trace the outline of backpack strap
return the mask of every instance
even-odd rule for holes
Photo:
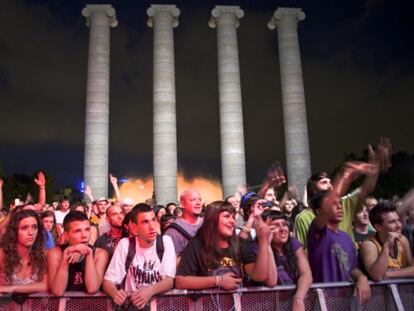
[[[183,235],[187,240],[191,240],[192,238],[192,237],[185,229],[175,222],[174,222],[170,224],[168,228],[173,228]]]
[[[129,267],[130,266],[132,262],[136,252],[135,237],[130,237],[128,240],[129,243],[128,248],[128,253],[125,262],[125,273],[126,273],[122,281],[119,286],[120,289],[124,289],[125,287],[125,283]]]
[[[161,235],[157,235],[156,240],[156,249],[158,257],[160,261],[161,262],[163,258],[164,248],[163,240]]]
[[[128,272],[129,267],[132,262],[134,257],[135,257],[136,248],[135,241],[135,237],[131,237],[129,238],[129,242],[128,253],[125,262],[125,272]]]

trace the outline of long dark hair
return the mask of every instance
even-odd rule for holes
[[[295,274],[296,279],[298,275],[296,257],[292,247],[291,238],[289,233],[287,242],[283,245],[282,249],[283,253],[287,260],[287,266],[284,267],[286,272]],[[264,221],[269,219],[273,221],[274,220],[281,219],[285,220],[288,226],[289,227],[289,223],[288,219],[282,212],[273,210],[265,210],[261,216]],[[274,252],[277,266],[281,264],[280,260],[280,256]],[[288,227],[289,231],[290,233],[290,228]]]
[[[220,239],[220,234],[218,231],[218,225],[219,215],[223,212],[229,212],[235,215],[237,210],[229,203],[224,201],[214,201],[206,206],[203,224],[199,230],[197,236],[201,242],[201,247],[202,257],[205,265],[210,268],[214,268],[218,266],[224,251],[218,248],[218,243]],[[233,232],[233,236],[229,238],[229,249],[231,257],[238,263],[238,259],[239,249],[235,232]]]
[[[18,234],[20,221],[29,217],[35,218],[38,226],[38,232],[29,254],[30,259],[31,273],[33,275],[37,275],[38,280],[42,280],[46,271],[46,260],[44,248],[43,236],[42,232],[43,228],[40,218],[36,212],[32,210],[20,210],[12,215],[9,223],[0,243],[0,247],[4,253],[4,273],[5,279],[9,282],[11,281],[13,273],[21,267],[20,257],[17,252]]]

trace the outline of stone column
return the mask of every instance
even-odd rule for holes
[[[305,19],[305,15],[299,8],[277,8],[267,26],[272,30],[277,29],[282,93],[286,155],[288,178],[289,185],[295,185],[302,195],[307,181],[311,174],[311,169],[307,122],[305,99],[303,82],[301,61],[297,30],[297,23]]]
[[[234,194],[239,185],[246,183],[246,178],[245,157],[242,106],[239,62],[237,36],[237,29],[239,25],[239,20],[244,16],[244,12],[237,6],[216,6],[212,11],[209,26],[217,29],[218,69],[219,95],[220,119],[221,151],[221,159],[223,192],[225,197]]]
[[[88,64],[86,104],[84,170],[84,178],[85,184],[91,186],[95,197],[107,196],[108,192],[108,154],[109,120],[109,86],[110,64],[110,27],[117,27],[117,21],[114,8],[110,5],[88,5],[82,11],[82,15],[86,18],[90,30]]]
[[[177,143],[176,116],[175,71],[173,29],[179,25],[178,18],[180,11],[175,5],[152,5],[146,10],[149,17],[147,24],[154,29],[153,64],[153,164],[154,188],[158,204],[165,204],[172,201],[177,201]]]

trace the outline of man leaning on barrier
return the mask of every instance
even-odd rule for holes
[[[84,291],[91,294],[97,292],[101,285],[108,259],[108,253],[103,249],[98,248],[95,250],[88,244],[90,235],[90,223],[87,217],[84,213],[77,211],[72,211],[63,219],[64,232],[68,244],[58,246],[50,250],[47,255],[49,278],[51,292],[57,296],[62,296],[65,291]]]
[[[391,202],[385,201],[377,204],[371,211],[369,216],[371,223],[377,231],[376,235],[363,242],[360,249],[361,257],[366,270],[371,278],[375,281],[380,281],[387,278],[395,278],[414,277],[414,267],[412,263],[412,258],[409,243],[407,238],[401,234],[402,225],[396,210],[396,206]]]
[[[114,301],[118,305],[124,310],[148,309],[150,300],[154,295],[165,292],[173,287],[176,270],[176,256],[173,243],[170,237],[165,235],[162,237],[157,235],[157,221],[153,210],[148,204],[140,203],[134,207],[130,213],[133,224],[136,228],[136,236],[122,239],[117,246],[111,261],[105,274],[103,284],[103,289]]]

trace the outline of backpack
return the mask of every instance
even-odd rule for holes
[[[136,239],[135,237],[131,237],[127,240],[129,240],[128,253],[125,262],[125,271],[127,274],[130,265],[132,262],[136,253]],[[161,235],[157,235],[156,240],[156,249],[158,257],[160,261],[161,262],[163,258],[164,248],[163,240]],[[124,288],[125,286],[126,274],[120,285],[120,288]]]
[[[183,235],[187,240],[191,240],[193,238],[185,229],[175,222],[172,222],[169,226],[168,228],[173,228]]]

